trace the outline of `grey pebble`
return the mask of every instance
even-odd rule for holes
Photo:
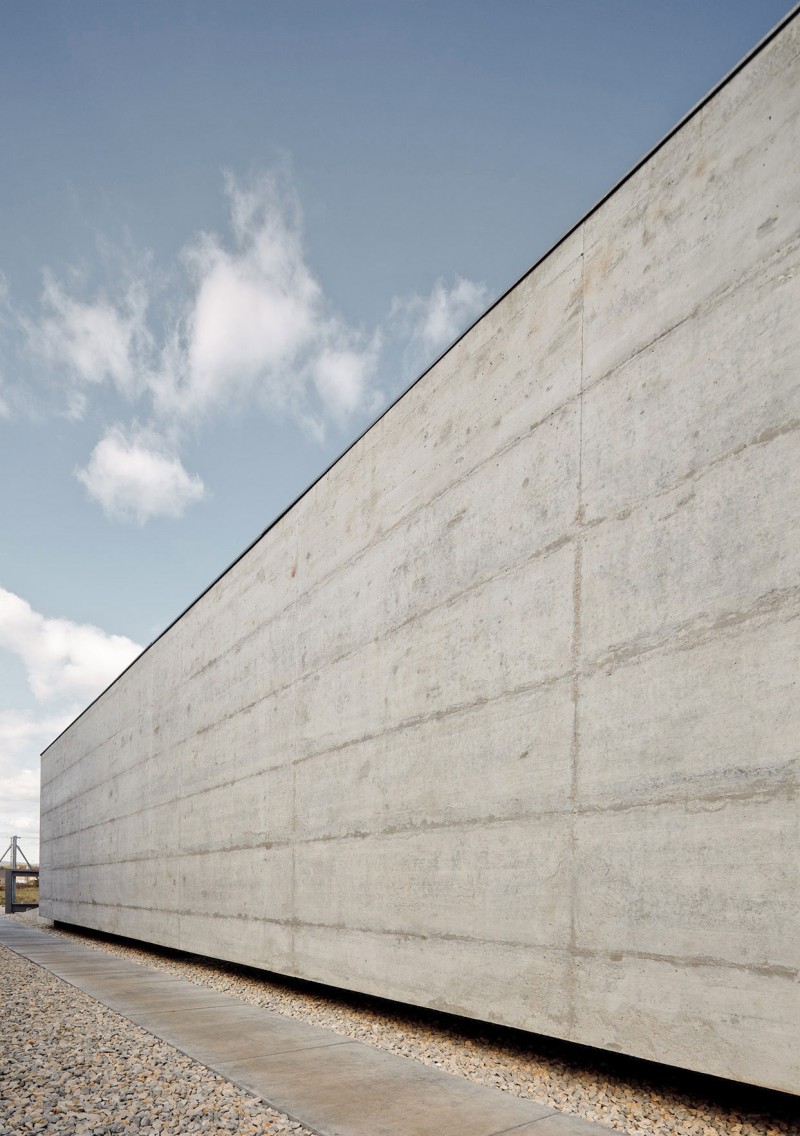
[[[5,1007],[0,1064],[0,1135],[19,1136],[41,1132],[61,1136],[179,1136],[199,1132],[243,1131],[250,1136],[271,1136],[285,1130],[280,1114],[253,1096],[236,1087],[35,964],[0,946],[0,993]],[[299,1136],[313,1136],[307,1129],[299,1128]],[[192,1084],[192,1094],[187,1094],[187,1080]]]

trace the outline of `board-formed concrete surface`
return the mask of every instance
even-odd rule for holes
[[[309,1025],[127,960],[105,956],[85,946],[53,938],[39,930],[20,926],[0,917],[0,943],[51,972],[271,1105],[323,1136],[502,1136],[609,1136],[612,1130],[494,1088],[476,1085],[454,1075],[372,1047],[317,1026]]]
[[[800,580],[800,19],[790,19],[586,218],[488,312],[42,755],[42,912],[50,918],[800,1093],[800,871],[798,807]]]

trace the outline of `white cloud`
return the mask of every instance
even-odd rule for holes
[[[454,287],[448,289],[440,278],[428,296],[417,295],[395,300],[392,306],[392,318],[401,335],[407,340],[405,355],[407,366],[420,370],[431,363],[471,322],[486,307],[488,291],[485,285],[456,276]]]
[[[31,349],[58,374],[64,373],[74,384],[97,384],[110,380],[124,395],[133,395],[139,378],[137,357],[148,341],[145,323],[147,296],[142,282],[132,283],[118,304],[102,294],[90,303],[72,298],[50,273],[46,273],[42,302],[45,313],[38,322],[24,321]],[[71,400],[71,414],[77,417],[82,413],[84,401],[73,392]]]
[[[29,686],[38,701],[47,701],[68,696],[93,699],[134,659],[142,648],[125,636],[110,635],[93,625],[76,623],[65,619],[49,618],[35,611],[24,599],[0,587],[0,646],[18,656],[25,668]],[[24,729],[11,720],[6,724],[8,740],[13,736],[13,729]]]
[[[20,800],[38,797],[39,785],[39,774],[30,768],[17,769],[14,773],[8,773],[8,767],[36,755],[60,733],[74,718],[81,708],[78,702],[62,711],[39,716],[28,710],[9,709],[0,711],[0,799],[9,798],[13,782],[14,795]]]
[[[290,189],[267,177],[246,188],[227,178],[233,246],[227,248],[218,234],[203,234],[183,254],[192,275],[193,291],[180,327],[174,331],[150,380],[158,414],[199,417],[221,407],[240,407],[253,399],[272,413],[292,413],[302,423],[316,422],[327,415],[339,423],[358,409],[369,396],[369,381],[375,366],[376,343],[351,328],[332,313],[320,285],[306,262],[299,209]]]
[[[178,457],[168,452],[158,438],[152,434],[126,436],[120,428],[112,428],[95,447],[86,468],[76,470],[76,475],[93,499],[99,502],[107,516],[113,519],[142,523],[155,516],[180,517],[189,505],[204,498],[205,489],[201,479],[188,473]]]
[[[376,368],[379,339],[376,335],[370,348],[362,351],[332,347],[324,349],[315,360],[313,368],[314,385],[329,413],[341,424],[361,406],[371,410],[372,399],[367,399],[371,378]]]
[[[149,256],[105,250],[106,268],[113,267],[121,283],[115,292],[88,292],[84,278],[72,289],[47,273],[38,318],[22,317],[6,302],[14,324],[26,333],[28,349],[49,374],[59,378],[59,396],[69,418],[83,418],[99,386],[110,387],[133,406],[132,417],[147,428],[132,426],[107,428],[85,465],[74,472],[111,519],[143,523],[155,516],[178,517],[205,494],[202,481],[186,471],[179,456],[183,437],[224,413],[260,412],[294,420],[320,441],[331,425],[340,429],[379,410],[384,397],[378,382],[392,392],[434,358],[486,304],[486,286],[458,277],[451,288],[439,280],[429,294],[394,300],[385,320],[369,332],[352,326],[335,312],[308,260],[304,244],[301,210],[288,179],[266,176],[244,185],[229,175],[226,185],[229,207],[229,232],[197,234],[186,246],[172,272],[155,272]],[[16,410],[25,383],[17,382],[10,405]],[[4,412],[4,392],[0,392],[0,417]]]
[[[299,227],[268,184],[258,208],[251,203],[244,220],[241,193],[231,185],[232,212],[239,245],[232,253],[225,250],[216,239],[208,239],[194,250],[194,262],[199,274],[199,283],[190,320],[191,331],[187,359],[191,385],[204,396],[211,387],[217,397],[235,381],[248,388],[260,379],[272,379],[272,386],[280,385],[280,377],[320,335],[322,324],[322,290],[304,262]]]
[[[28,807],[27,802],[39,800],[39,753],[70,724],[82,709],[80,701],[68,705],[67,709],[43,715],[37,715],[29,710],[0,710],[0,799],[3,809],[22,809]]]
[[[40,709],[0,709],[0,838],[5,839],[11,832],[20,836],[22,849],[33,863],[38,859],[39,797],[39,753],[73,721],[85,704],[101,692],[140,651],[139,645],[122,636],[109,635],[97,627],[43,616],[18,595],[0,588],[0,648],[19,658],[26,671],[29,685],[38,701],[47,705]]]
[[[19,835],[21,849],[34,865],[38,860],[39,806],[40,780],[38,755],[75,717],[80,707],[76,705],[61,713],[38,717],[28,711],[8,710],[0,711],[0,844],[0,855],[5,849],[9,834]]]
[[[0,856],[6,850],[11,833],[20,836],[20,849],[34,866],[39,860],[39,806],[40,776],[38,770],[38,754],[68,722],[59,725],[52,730],[43,722],[38,730],[35,720],[28,718],[25,734],[29,747],[23,758],[28,764],[23,768],[11,769],[12,746],[19,743],[23,715],[13,712],[0,712]],[[29,767],[35,763],[36,768]]]
[[[18,866],[25,867],[25,858],[35,867],[39,861],[39,811],[38,788],[39,776],[28,769],[20,775],[21,791],[17,790],[15,777],[0,778],[0,855],[7,852],[10,842],[8,837],[12,834],[19,836],[18,848],[21,854],[18,859]],[[29,796],[26,783],[30,774],[36,778],[37,791],[34,797]],[[9,864],[9,858],[5,858],[4,863]]]
[[[40,792],[40,775],[31,769],[23,769],[14,774],[6,775],[0,775],[0,797],[5,801],[14,800],[15,802],[37,800]],[[0,737],[2,737],[2,723],[0,723]]]

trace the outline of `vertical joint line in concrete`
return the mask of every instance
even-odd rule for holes
[[[294,557],[295,573],[292,578],[294,591],[293,600],[294,644],[294,679],[291,690],[292,702],[293,744],[296,749],[299,745],[298,714],[298,687],[300,667],[299,650],[298,595],[300,571],[300,524],[295,517],[295,552]],[[295,965],[296,867],[297,830],[296,785],[297,777],[297,764],[292,762],[290,771],[291,781],[291,870],[290,893],[289,950],[292,967]]]
[[[576,530],[573,590],[573,625],[571,650],[573,714],[573,727],[571,747],[571,802],[574,810],[577,798],[577,781],[579,749],[579,716],[582,613],[582,564],[584,511],[582,495],[583,404],[584,390],[585,286],[585,225],[582,230],[581,273],[581,324],[580,331],[581,341],[578,409],[577,501]]]
[[[176,823],[177,835],[177,849],[179,854],[176,869],[176,878],[177,906],[176,927],[177,946],[180,950],[183,941],[181,924],[182,920],[181,912],[185,910],[182,893],[182,859],[180,855],[183,851],[182,830],[182,821],[183,803],[188,794],[184,771],[185,767],[183,762],[179,762],[179,798],[177,804],[177,819]],[[180,645],[180,667],[181,685],[185,679],[185,662],[183,641]]]
[[[584,513],[582,491],[583,407],[584,387],[585,299],[585,224],[581,231],[581,256],[580,369],[579,378],[576,534],[573,585],[573,623],[571,653],[572,678],[571,689],[573,708],[570,754],[570,800],[571,812],[569,849],[570,861],[570,938],[571,956],[568,966],[565,994],[566,1006],[567,1037],[575,1036],[576,1000],[576,966],[577,878],[576,822],[578,799],[578,779],[580,748],[580,690],[582,595],[582,566]]]

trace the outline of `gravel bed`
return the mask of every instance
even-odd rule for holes
[[[606,1054],[425,1011],[417,1012],[363,996],[313,986],[231,964],[107,939],[49,926],[32,911],[11,918],[28,922],[52,934],[174,974],[254,1004],[465,1077],[476,1083],[492,1086],[636,1136],[800,1136],[800,1126],[788,1098],[611,1054]]]
[[[182,1136],[194,1133],[270,1136],[284,1132],[293,1136],[313,1136],[310,1131],[204,1067],[75,988],[4,946],[0,946],[0,990],[3,1022],[0,1049],[0,1135],[7,1136],[37,1133],[68,1136]]]

